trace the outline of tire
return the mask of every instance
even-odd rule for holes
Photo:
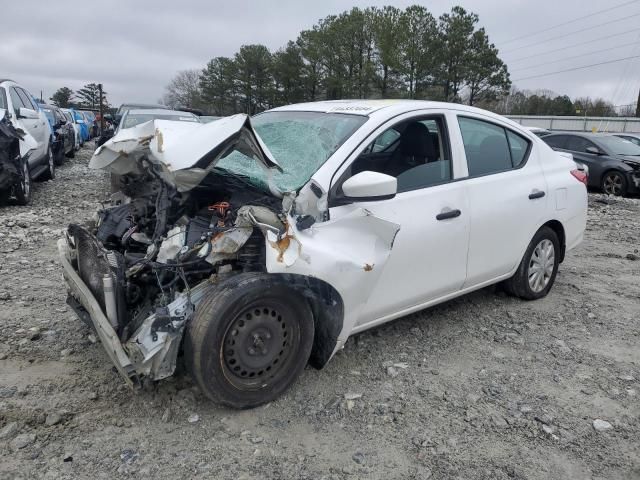
[[[31,203],[32,195],[32,183],[27,161],[22,158],[20,162],[21,170],[21,176],[20,180],[14,187],[14,194],[16,198],[19,205],[28,205]]]
[[[503,287],[508,294],[527,300],[533,300],[545,297],[553,286],[558,270],[560,255],[560,246],[557,234],[550,227],[544,226],[535,233],[514,275],[503,283]],[[537,263],[542,261],[542,265]]]
[[[252,408],[276,399],[291,386],[304,369],[309,359],[314,337],[314,322],[309,304],[300,294],[288,287],[282,279],[268,274],[238,274],[210,291],[198,306],[185,335],[184,347],[186,366],[204,394],[213,401],[237,409]]]
[[[63,139],[63,143],[60,147],[57,157],[54,154],[54,158],[55,166],[61,166],[64,162],[65,157],[64,150],[64,141]]]
[[[627,181],[625,177],[620,171],[611,170],[602,175],[601,187],[602,191],[607,194],[617,196],[625,196],[627,192]]]
[[[47,152],[47,164],[48,168],[42,176],[43,180],[51,180],[55,179],[55,161],[53,153],[50,146]]]

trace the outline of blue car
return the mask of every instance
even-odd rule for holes
[[[72,108],[68,109],[70,110],[76,123],[78,126],[80,131],[80,135],[83,142],[90,140],[90,133],[89,129],[90,127],[87,123],[82,113]]]

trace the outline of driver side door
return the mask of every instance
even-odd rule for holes
[[[467,251],[469,240],[469,224],[467,199],[463,182],[455,182],[457,169],[452,157],[446,114],[442,113],[407,114],[377,129],[350,158],[332,190],[336,199],[330,203],[330,218],[334,220],[353,214],[355,210],[364,209],[380,219],[400,225],[387,261],[381,266],[371,265],[372,269],[381,268],[378,279],[371,289],[357,321],[356,329],[360,330],[408,313],[411,309],[458,291],[462,288],[466,278]],[[410,123],[421,123],[427,127],[435,152],[425,163],[419,163],[399,173],[398,165],[381,164],[378,169],[369,157],[384,137],[389,138],[389,128],[402,132]],[[361,171],[370,171],[375,167],[381,174],[393,171],[398,181],[398,190],[395,197],[381,200],[363,200],[351,201],[341,197],[340,184]],[[420,150],[415,138],[410,143]],[[402,133],[398,147],[403,148]]]

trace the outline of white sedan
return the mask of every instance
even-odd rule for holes
[[[534,134],[502,116],[464,105],[417,101],[379,101],[333,101],[284,106],[255,116],[237,115],[206,124],[151,121],[127,130],[127,134],[97,150],[90,165],[124,176],[123,191],[113,195],[113,205],[100,211],[95,229],[72,224],[59,246],[72,304],[80,316],[93,323],[112,361],[128,382],[172,376],[182,348],[187,368],[207,397],[240,409],[269,402],[286,390],[308,364],[321,368],[353,334],[501,281],[506,291],[528,301],[548,295],[565,254],[583,240],[587,207],[586,176],[571,159],[556,153]]]

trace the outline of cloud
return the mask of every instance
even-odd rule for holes
[[[3,41],[0,47],[2,74],[23,84],[37,97],[41,90],[46,99],[61,85],[77,89],[90,82],[102,82],[113,105],[128,101],[156,102],[162,95],[164,87],[178,70],[202,67],[214,56],[232,56],[242,44],[262,43],[274,51],[325,16],[339,13],[352,7],[380,6],[391,3],[402,8],[419,1],[337,0],[309,1],[281,0],[277,2],[241,0],[228,2],[197,0],[169,1],[165,0],[143,1],[115,0],[98,4],[84,1],[46,2],[34,0],[3,3],[3,18],[12,20],[3,22]],[[593,2],[586,8],[583,1],[472,0],[461,2],[434,0],[428,5],[435,17],[447,12],[456,3],[464,3],[465,8],[478,14],[492,41],[504,52],[533,43],[538,45],[503,54],[506,61],[558,48],[556,53],[517,63],[518,67],[541,65],[521,73],[524,77],[631,55],[640,55],[640,38],[636,33],[597,43],[564,50],[563,46],[587,41],[610,32],[621,33],[637,26],[636,18],[621,21],[602,29],[596,28],[561,39],[544,42],[549,38],[634,13],[634,5],[612,11],[532,37],[513,42],[509,40],[576,17],[605,8],[605,4]],[[601,96],[620,104],[634,102],[640,87],[640,59],[584,70],[516,82],[517,87],[532,89],[544,88],[572,96]],[[546,62],[635,41],[639,45],[545,66]],[[518,71],[511,77],[518,78]]]

